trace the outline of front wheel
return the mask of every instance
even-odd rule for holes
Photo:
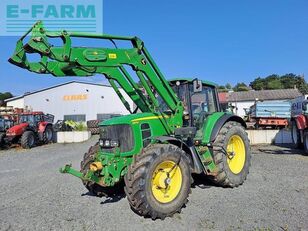
[[[251,154],[249,140],[244,128],[238,123],[233,121],[229,121],[222,127],[215,141],[214,142],[212,151],[215,163],[217,167],[216,175],[211,178],[217,184],[221,186],[228,187],[236,187],[242,184],[246,179],[249,172],[250,162],[251,158]]]
[[[119,187],[124,186],[119,183],[111,187],[104,187],[93,182],[87,181],[82,181],[84,186],[87,188],[92,195],[100,197],[105,196],[107,197],[116,195],[117,193],[121,192],[121,188]],[[88,151],[84,155],[84,157],[80,164],[81,172],[84,174],[86,174],[90,168],[91,162],[92,164],[95,160],[95,156],[99,150],[99,145],[97,142],[95,145],[90,147]],[[123,192],[123,187],[122,190]]]
[[[0,147],[5,144],[4,137],[5,139],[6,134],[1,132],[0,135]]]
[[[22,134],[21,139],[21,146],[26,149],[29,149],[35,146],[36,142],[36,138],[34,132],[32,131],[26,131]]]
[[[181,208],[187,203],[191,185],[191,179],[190,160],[184,151],[174,145],[168,144],[154,144],[144,149],[142,153],[134,157],[134,162],[128,167],[128,172],[125,176],[125,192],[132,209],[138,214],[147,217],[163,219],[168,216],[172,216],[175,212],[180,212]]]
[[[308,132],[307,130],[304,134],[304,147],[305,155],[308,155]]]
[[[301,146],[301,139],[299,129],[297,127],[296,121],[293,120],[291,123],[291,131],[292,141],[294,145],[295,148],[300,148]]]

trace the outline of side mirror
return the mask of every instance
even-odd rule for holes
[[[202,90],[202,81],[197,79],[194,79],[193,82],[193,91],[194,93],[199,92],[203,91]]]

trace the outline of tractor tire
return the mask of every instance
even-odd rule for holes
[[[124,190],[132,210],[138,214],[145,217],[150,217],[153,219],[163,219],[176,213],[181,211],[182,207],[188,202],[188,197],[191,190],[191,165],[190,160],[186,153],[175,145],[167,144],[155,144],[149,146],[143,150],[141,154],[134,156],[133,163],[129,166],[128,171],[124,178],[125,184]]]
[[[245,131],[244,127],[240,124],[233,121],[228,121],[221,129],[217,137],[214,142],[212,152],[215,163],[218,169],[216,176],[210,176],[213,182],[220,186],[227,187],[237,187],[242,184],[246,179],[249,172],[251,157],[250,144],[247,133]]]
[[[104,187],[92,182],[86,181],[82,181],[83,184],[91,194],[98,197],[107,196],[113,196],[117,194],[120,190],[120,183],[117,183],[115,186],[111,187]],[[84,154],[84,157],[80,164],[81,168],[80,172],[81,171],[84,175],[89,170],[90,166],[90,164],[94,161],[95,157],[95,155],[98,151],[99,147],[98,143],[89,148],[88,152]]]
[[[87,127],[90,128],[98,128],[99,120],[91,120],[87,121]]]
[[[100,129],[98,127],[96,128],[88,128],[88,131],[92,132],[91,133],[91,135],[96,135],[100,133]]]
[[[299,129],[298,130],[297,125],[295,121],[293,121],[295,120],[291,121],[291,135],[293,144],[295,148],[302,148],[303,145],[301,141],[301,137]]]
[[[2,147],[5,143],[4,139],[6,135],[5,133],[0,133],[0,147]]]
[[[33,131],[25,131],[21,137],[21,144],[22,148],[27,149],[29,149],[35,146],[36,144],[36,139],[35,135]]]
[[[307,155],[308,155],[308,132],[307,130],[304,134],[304,152],[305,150],[304,154]]]
[[[53,140],[53,129],[51,125],[48,125],[48,127],[47,125],[43,134],[43,142],[46,144],[51,143]]]

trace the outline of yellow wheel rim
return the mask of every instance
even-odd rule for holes
[[[156,167],[153,173],[151,188],[152,188],[152,193],[154,197],[158,202],[163,203],[167,203],[172,201],[176,198],[179,193],[181,189],[182,183],[182,173],[180,168],[175,162],[171,161],[163,161]]]
[[[238,135],[234,135],[230,137],[227,147],[227,162],[230,169],[232,173],[237,174],[241,172],[244,166],[245,162],[246,152],[244,143],[242,138]]]

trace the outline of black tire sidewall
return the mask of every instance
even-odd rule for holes
[[[231,136],[236,135],[240,136],[244,144],[245,148],[245,160],[244,165],[242,169],[238,174],[234,174],[230,169],[228,162],[227,163],[228,158],[226,154],[226,152],[223,156],[223,163],[225,171],[225,173],[227,177],[234,185],[238,185],[242,184],[246,177],[249,171],[250,161],[250,156],[251,158],[250,151],[250,146],[249,141],[247,137],[247,135],[243,127],[239,126],[234,126],[230,129],[229,129],[225,136],[224,145],[223,145],[225,150],[227,150],[228,143],[231,137]]]
[[[47,125],[44,132],[44,142],[47,143],[52,142],[53,138],[53,130],[51,126],[49,125]],[[50,131],[51,135],[50,139],[48,139],[47,132]]]
[[[303,139],[304,143],[303,141],[304,150],[304,154],[307,155],[308,155],[308,131],[305,131],[304,136],[304,141]]]
[[[21,139],[21,144],[23,148],[30,148],[34,147],[36,143],[35,136],[33,131],[25,131],[22,136]],[[31,145],[29,142],[30,137],[32,137],[33,141],[33,142]]]
[[[297,125],[295,121],[293,120],[291,123],[291,135],[292,141],[296,149],[297,148],[299,147],[301,143],[300,138],[300,133],[297,127]],[[297,134],[297,139],[295,140],[293,133],[294,126],[296,128]]]
[[[186,158],[181,152],[183,151],[178,151],[173,153],[169,152],[162,153],[155,158],[152,163],[149,167],[146,176],[144,188],[146,197],[148,202],[152,209],[160,213],[167,214],[172,213],[180,209],[183,205],[187,199],[190,190],[191,184],[191,176],[189,163]],[[174,200],[168,203],[161,203],[156,200],[152,192],[152,180],[153,174],[157,166],[164,161],[170,160],[177,164],[179,157],[181,157],[178,167],[180,168],[182,175],[182,183],[180,191],[177,196]]]
[[[4,143],[4,141],[5,133],[0,133],[0,145],[3,145]]]

